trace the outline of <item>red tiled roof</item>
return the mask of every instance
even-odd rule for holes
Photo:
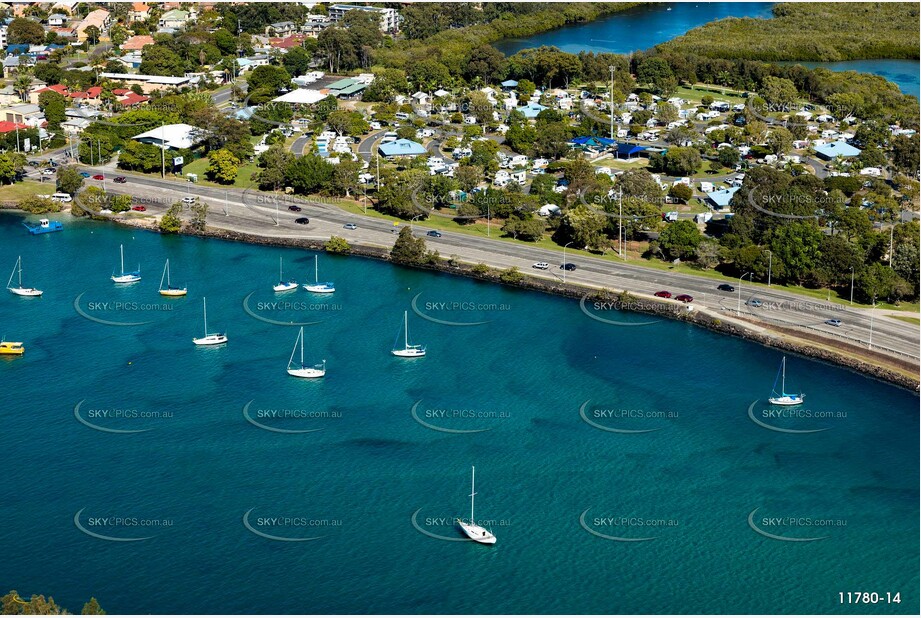
[[[145,46],[154,44],[155,42],[152,36],[148,35],[136,35],[125,41],[120,47],[121,50],[140,50]]]
[[[113,89],[113,94],[117,96],[121,96],[133,91],[125,88],[116,88],[118,89]]]
[[[77,91],[79,92],[73,92],[69,94],[70,97],[74,99],[84,98],[88,98],[88,96],[87,92]]]
[[[14,131],[18,128],[19,129],[26,129],[30,128],[26,125],[9,121],[0,121],[0,134],[5,134]]]
[[[94,86],[87,89],[87,96],[90,98],[98,98],[102,92],[102,88],[98,86]]]
[[[124,106],[129,106],[134,105],[148,101],[150,97],[145,95],[141,95],[131,92],[121,99],[118,100],[119,103]]]
[[[53,91],[66,96],[68,95],[68,89],[66,85],[60,84],[49,86],[35,92],[38,93],[49,91]]]

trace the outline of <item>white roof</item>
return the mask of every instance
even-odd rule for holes
[[[168,148],[181,149],[190,148],[200,141],[198,134],[201,130],[191,125],[179,124],[164,125],[133,137],[132,139],[158,145],[165,144]]]
[[[325,98],[325,95],[318,90],[300,88],[292,91],[273,99],[273,102],[282,102],[296,104],[313,104]]]

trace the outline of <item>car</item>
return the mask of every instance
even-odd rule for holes
[[[47,168],[42,170],[42,175],[54,175],[56,171],[52,168]]]
[[[303,225],[309,224],[309,218],[305,217],[301,217],[296,219],[295,218],[295,223]]]
[[[186,196],[181,199],[182,203],[189,204],[194,204],[196,200],[196,198],[192,196]]]
[[[91,175],[87,172],[80,172],[80,176],[83,178],[89,178],[90,176]]]
[[[357,229],[357,225],[353,223],[348,223],[343,226],[345,228],[343,229],[353,230]]]
[[[757,308],[762,306],[763,302],[759,299],[755,298],[753,298],[746,301],[746,305]]]
[[[825,324],[837,327],[841,326],[842,322],[840,319],[836,319],[832,318],[825,321]]]
[[[292,205],[288,207],[289,212],[290,211],[297,212],[301,212],[302,208],[296,205]]]
[[[120,184],[125,184],[127,181],[126,177],[122,176],[118,176],[113,179],[113,182]]]
[[[146,207],[141,205],[136,205],[132,207],[132,211],[144,212],[146,211]]]
[[[660,298],[664,298],[668,299],[672,298],[672,293],[668,291],[658,291],[653,295]]]
[[[431,230],[425,235],[432,237],[439,238],[443,236],[444,235],[440,232],[436,230]]]
[[[41,162],[32,160],[33,161],[28,161],[28,165],[33,167],[37,167],[41,164],[39,163]]]
[[[534,264],[533,263],[532,268],[543,270],[548,270],[550,266],[549,263],[545,262],[538,262]]]
[[[682,294],[675,297],[676,300],[687,303],[693,302],[693,297],[689,295],[685,294]]]
[[[572,271],[576,270],[577,266],[575,264],[571,263],[564,263],[560,265],[560,269],[563,269],[567,271]]]
[[[92,179],[97,180],[104,180],[105,178],[103,174],[97,174],[92,176]]]
[[[719,290],[729,292],[734,292],[735,290],[734,286],[733,286],[729,284],[721,284],[717,286],[718,291]]]

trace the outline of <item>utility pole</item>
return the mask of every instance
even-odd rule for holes
[[[851,269],[851,279],[850,300],[850,305],[853,305],[854,285],[854,276],[855,270],[853,266]]]
[[[611,65],[609,67],[611,79],[610,83],[609,100],[610,112],[611,116],[610,121],[610,138],[613,142],[614,138],[614,105],[613,98],[614,78],[615,66]]]
[[[769,256],[769,270],[767,286],[769,287],[771,286],[772,264],[772,252],[769,250],[765,250],[768,252]]]
[[[893,248],[893,240],[894,228],[895,224],[893,223],[890,228],[890,242],[889,251],[888,264],[891,269],[892,264]]]
[[[875,303],[876,295],[873,298],[873,303],[872,308],[870,314],[870,327],[868,347],[869,350],[872,350],[873,321],[874,311],[875,313]]]
[[[165,147],[166,149],[165,140],[165,125],[161,125],[161,178],[165,178]]]

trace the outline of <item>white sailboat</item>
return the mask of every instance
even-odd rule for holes
[[[308,368],[304,363],[304,329],[301,327],[287,367],[287,373],[293,377],[304,378],[320,378],[325,376],[326,370],[326,363],[325,359],[319,364]],[[291,365],[298,347],[298,343],[300,343],[300,366],[293,369]]]
[[[315,293],[331,293],[335,292],[335,286],[333,282],[320,282],[318,278],[318,256],[315,256],[315,284],[306,284],[303,286],[307,291]]]
[[[37,297],[42,295],[43,291],[33,288],[26,288],[22,286],[22,277],[21,256],[19,256],[9,279],[7,289],[12,293],[19,296],[28,297]],[[16,287],[11,286],[12,282],[18,271],[18,283]]]
[[[217,345],[225,343],[229,340],[224,333],[208,333],[207,319],[206,300],[204,297],[203,300],[204,330],[205,335],[201,338],[193,338],[193,344],[203,346]]]
[[[396,347],[396,340],[391,353],[395,356],[407,358],[412,358],[425,356],[426,353],[425,346],[420,344],[412,345],[409,344],[408,333],[408,312],[404,311],[404,320],[403,331],[405,335],[404,338],[404,345],[401,349]],[[399,335],[398,331],[397,342]]]
[[[768,400],[773,405],[792,406],[801,405],[804,401],[804,394],[787,394],[785,391],[785,372],[786,358],[785,355],[782,359],[781,365],[772,390],[771,396]],[[775,390],[778,377],[781,381],[781,389],[779,393]]]
[[[119,284],[130,284],[138,282],[141,280],[140,271],[140,267],[135,271],[129,272],[125,272],[124,265],[124,258],[123,245],[120,245],[120,258],[121,270],[119,275],[113,274],[111,278],[114,283]]]
[[[475,467],[472,467],[471,478],[471,515],[468,523],[458,517],[457,522],[463,531],[470,539],[483,544],[495,544],[497,539],[490,531],[476,524],[474,517],[474,498],[476,494],[475,489]]]
[[[159,287],[159,294],[163,296],[172,297],[179,297],[187,295],[187,288],[181,287],[183,288],[172,286],[170,282],[170,272],[169,261],[167,258]],[[164,278],[166,282],[166,287],[164,287]]]
[[[283,258],[279,257],[279,283],[273,286],[273,292],[285,292],[297,289],[298,285],[296,281],[292,280],[285,281],[283,277],[282,262]]]

